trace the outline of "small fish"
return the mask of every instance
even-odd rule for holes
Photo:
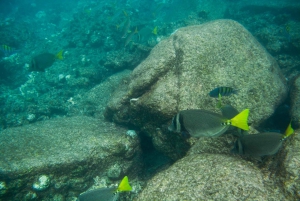
[[[123,9],[123,13],[125,17],[128,17],[128,13],[124,10]]]
[[[209,95],[212,97],[217,97],[215,98],[219,97],[219,93],[222,96],[228,96],[232,94],[236,94],[237,92],[237,90],[232,89],[234,88],[228,87],[218,87],[209,92]]]
[[[126,47],[132,39],[133,35],[138,33],[137,27],[136,26],[135,31],[130,32],[130,33],[126,38],[124,45]]]
[[[241,154],[239,155],[251,156],[261,161],[260,157],[265,156],[276,154],[282,146],[283,141],[289,136],[294,133],[294,131],[291,126],[291,124],[290,123],[284,135],[280,134],[282,133],[271,132],[259,133],[260,134],[245,135],[239,138],[235,143],[235,147],[230,151],[233,153]]]
[[[185,110],[181,111],[173,117],[171,125],[168,127],[169,131],[182,132],[188,132],[191,136],[196,137],[213,137],[218,136],[224,133],[230,126],[234,126],[240,128],[244,130],[248,130],[249,128],[247,122],[249,111],[250,110],[246,109],[232,118],[229,119],[219,114],[210,111],[199,109],[193,109],[191,110]]]
[[[128,31],[130,27],[131,22],[129,18],[128,17],[124,23],[122,30],[122,38],[126,38],[126,37],[128,33]]]
[[[290,24],[287,24],[285,27],[284,31],[283,31],[285,38],[289,41],[287,42],[291,42],[291,35],[290,30],[291,32]]]
[[[118,187],[102,188],[97,189],[84,192],[85,193],[80,194],[77,200],[78,201],[115,201],[118,199],[119,195],[120,192],[129,191],[133,190],[128,181],[128,177],[126,176],[125,176],[120,183]]]
[[[15,52],[15,48],[11,47],[7,45],[4,45],[4,44],[0,46],[0,50],[6,55],[11,54]]]
[[[63,58],[62,53],[63,55],[63,51],[62,50],[55,55],[51,53],[46,53],[40,54],[32,58],[31,63],[29,66],[29,71],[37,71],[44,72],[46,68],[50,67],[54,63],[56,59],[62,60]]]
[[[157,35],[158,29],[157,25],[153,30],[152,33],[155,35]]]

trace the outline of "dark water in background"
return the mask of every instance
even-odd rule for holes
[[[73,116],[69,109],[72,102],[72,97],[83,94],[103,81],[108,77],[125,69],[133,70],[148,55],[150,50],[160,41],[166,38],[179,28],[191,25],[198,25],[215,19],[234,19],[246,27],[277,61],[289,84],[300,73],[300,4],[299,0],[274,1],[258,0],[196,0],[113,0],[109,1],[57,0],[0,0],[0,45],[5,45],[11,48],[11,51],[0,50],[0,131],[6,128],[25,125],[31,123],[61,116]],[[44,72],[29,72],[27,68],[32,58],[40,53],[49,52],[55,54],[61,50],[64,50],[64,60],[56,62]],[[289,99],[277,109],[273,116],[262,124],[262,131],[271,130],[283,132],[288,122],[282,122],[282,117],[289,119]],[[143,152],[156,152],[147,139],[142,139]],[[130,19],[130,26],[125,29],[128,18]],[[139,33],[131,35],[136,29]],[[125,32],[126,37],[122,38]],[[149,154],[149,158],[154,155]],[[160,160],[168,160],[164,158]]]

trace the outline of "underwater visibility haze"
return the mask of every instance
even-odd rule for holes
[[[47,201],[136,200],[300,200],[300,139],[299,135],[300,115],[300,0],[294,0],[213,0],[54,0],[50,1],[34,0],[0,0],[0,201],[39,200]]]

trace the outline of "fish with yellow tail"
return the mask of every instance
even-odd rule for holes
[[[131,191],[132,189],[132,188],[129,183],[128,178],[129,177],[125,176],[120,183],[118,187],[102,188],[100,188],[84,192],[85,193],[80,194],[77,200],[78,201],[115,201],[118,199],[119,195],[120,192]]]
[[[273,132],[267,132],[255,134],[248,135],[244,135],[237,140],[234,147],[231,151],[233,153],[241,155],[250,156],[255,158],[260,161],[262,156],[274,155],[275,154],[279,151],[282,146],[283,141],[288,137],[294,133],[294,131],[290,123],[287,128],[284,134]]]
[[[131,42],[134,35],[138,33],[138,30],[136,26],[135,31],[131,31],[130,34],[126,37],[124,45],[125,47]]]
[[[56,54],[57,55],[50,53],[46,53],[40,54],[32,58],[31,62],[29,66],[29,71],[37,71],[44,72],[46,68],[47,68],[53,65],[53,63],[57,60],[62,60],[63,58],[63,50],[62,50]]]
[[[199,109],[193,109],[189,110],[185,110],[181,111],[173,117],[171,125],[167,128],[171,131],[176,132],[186,132],[193,137],[216,137],[221,135],[227,131],[230,126],[238,127],[244,130],[249,130],[249,127],[247,123],[249,113],[249,109],[244,110],[235,116],[233,118],[229,119],[222,115],[207,110]]]

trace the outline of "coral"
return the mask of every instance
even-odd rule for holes
[[[3,181],[1,181],[0,184],[0,195],[4,195],[7,191],[7,187],[5,182]]]
[[[35,182],[32,187],[33,187],[34,190],[40,191],[44,190],[48,188],[50,183],[50,179],[49,177],[45,175],[41,175],[38,180],[38,182]]]

